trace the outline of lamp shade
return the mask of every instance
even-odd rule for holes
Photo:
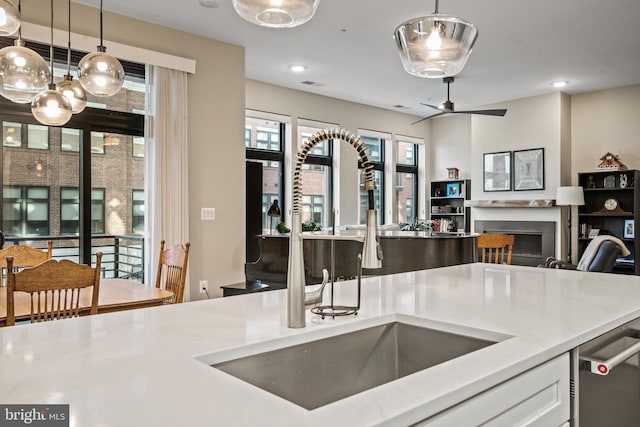
[[[274,200],[268,211],[267,215],[270,217],[280,217],[281,215],[281,211],[278,204],[278,200]]]
[[[32,103],[32,114],[42,124],[50,126],[60,126],[66,124],[70,119],[72,115],[72,105],[66,97],[56,90],[55,84],[51,84],[47,90],[43,91],[36,96]]]
[[[454,76],[462,70],[466,63],[472,48],[477,38],[478,30],[474,25],[462,19],[438,13],[409,20],[399,25],[395,30],[394,35],[398,51],[404,68],[411,75],[426,78],[438,78]]]
[[[557,188],[556,199],[556,205],[561,206],[581,206],[585,204],[584,199],[584,194],[582,186],[562,186]]]
[[[298,26],[310,20],[315,13],[320,0],[232,0],[233,6],[236,12],[244,19],[252,23],[263,26],[277,28],[289,28]]]
[[[23,40],[19,39],[14,41],[14,46],[8,46],[0,49],[0,95],[16,103],[31,103],[36,95],[46,89],[50,79],[50,71],[44,59],[37,53],[31,49],[27,48]]]
[[[10,1],[6,0],[0,0],[0,36],[8,36],[14,34],[19,28],[21,24],[19,11],[16,8]]]
[[[89,93],[95,96],[102,97],[108,97],[117,93],[123,87],[125,73],[122,64],[114,57],[106,53],[106,48],[103,46],[98,46],[98,51],[85,55],[78,64],[78,78],[83,88]]]
[[[57,84],[57,90],[62,94],[70,101],[72,109],[72,113],[75,114],[82,112],[85,108],[87,103],[87,96],[85,91],[82,87],[79,82],[73,80],[71,75],[67,74],[62,81]]]

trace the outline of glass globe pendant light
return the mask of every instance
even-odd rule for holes
[[[315,13],[320,0],[232,0],[233,6],[235,10],[241,17],[250,22],[262,26],[276,28],[289,28],[298,26],[310,20]]]
[[[56,86],[53,80],[53,59],[54,55],[53,42],[53,0],[50,0],[51,8],[51,34],[50,57],[51,76],[48,88],[37,95],[32,102],[32,113],[37,120],[44,125],[53,126],[60,126],[66,124],[70,119],[72,115],[72,109],[70,101],[66,97],[56,90]]]
[[[70,71],[71,57],[71,34],[70,30],[71,24],[71,0],[68,1],[68,39],[67,62],[67,72],[62,81],[57,84],[57,90],[62,94],[70,101],[72,108],[72,113],[75,114],[82,112],[85,108],[87,103],[87,94],[78,81],[73,81]]]
[[[124,70],[120,62],[114,57],[106,53],[106,49],[103,43],[103,17],[102,0],[100,2],[100,44],[97,48],[97,52],[90,53],[83,57],[78,65],[78,78],[83,88],[89,93],[95,96],[102,97],[108,97],[117,93],[123,85],[124,81]]]
[[[21,30],[18,28],[18,37],[14,42],[14,46],[8,46],[0,49],[0,95],[16,103],[31,103],[35,96],[40,92],[45,89],[50,78],[50,71],[44,59],[36,52],[26,47],[24,42],[21,38]],[[19,11],[21,7],[21,3],[19,3]]]
[[[440,78],[454,76],[462,70],[466,63],[472,48],[477,38],[478,30],[474,25],[462,19],[442,14],[438,10],[439,0],[436,0],[435,12],[431,15],[417,18],[404,22],[396,28],[394,35],[401,60],[406,72],[419,77],[432,78]]]
[[[6,0],[0,0],[0,36],[8,36],[14,34],[19,28],[21,23],[20,18],[20,13],[10,1]]]

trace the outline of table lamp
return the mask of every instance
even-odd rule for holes
[[[585,205],[583,188],[580,186],[562,186],[557,188],[556,200],[555,204],[558,206],[568,206],[568,232],[567,236],[568,246],[568,253],[567,262],[571,263],[571,206],[580,206]]]

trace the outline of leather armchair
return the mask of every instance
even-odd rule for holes
[[[584,271],[595,272],[611,272],[615,263],[617,258],[621,255],[621,249],[619,245],[612,241],[607,240],[600,243],[597,251],[593,258]],[[548,268],[552,268],[576,270],[578,266],[549,256],[545,261],[544,267]]]

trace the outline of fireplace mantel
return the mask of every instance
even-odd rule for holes
[[[555,207],[555,199],[540,199],[536,200],[473,200],[469,201],[464,205],[476,208],[546,208]]]

